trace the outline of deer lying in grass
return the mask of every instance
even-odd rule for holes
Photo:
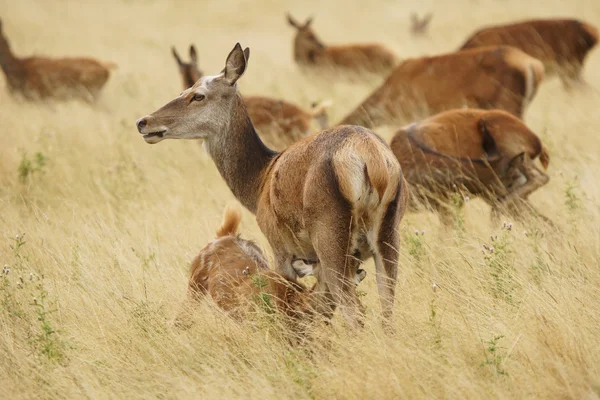
[[[339,123],[360,125],[370,128],[423,118],[452,108],[471,107],[485,109],[503,109],[520,118],[523,116],[526,106],[531,102],[544,75],[544,68],[541,62],[514,48],[503,46],[468,50],[431,57],[418,58],[405,61],[394,70],[382,85]]]
[[[570,88],[574,83],[582,83],[581,73],[584,61],[589,51],[598,43],[599,33],[597,28],[584,22],[573,19],[545,19],[525,21],[513,24],[488,27],[475,32],[463,45],[461,49],[493,45],[507,45],[515,47],[536,58],[544,63],[548,74],[557,74],[566,88]]]
[[[284,149],[301,138],[311,134],[313,121],[316,121],[320,129],[326,129],[328,125],[328,118],[327,109],[332,102],[326,101],[313,105],[312,109],[307,111],[294,104],[283,100],[260,96],[243,96],[247,109],[253,124],[258,131],[262,140],[270,147],[279,150]],[[177,62],[182,77],[184,90],[194,85],[203,75],[198,66],[197,52],[193,44],[189,49],[190,57],[190,62],[183,62],[173,46],[172,51],[173,55]]]
[[[416,36],[419,35],[426,35],[429,24],[433,16],[433,13],[427,13],[423,18],[419,18],[417,14],[413,12],[410,17],[411,17],[411,33]]]
[[[5,75],[8,88],[11,93],[19,93],[28,99],[36,99],[55,98],[59,99],[80,98],[90,101],[98,97],[100,91],[105,84],[109,77],[109,70],[117,65],[110,63],[105,63],[89,58],[51,58],[38,56],[23,58],[18,58],[12,53],[9,43],[2,30],[2,22],[0,19],[0,65]]]
[[[492,216],[497,217],[499,208],[505,208],[514,213],[520,213],[525,210],[521,201],[526,200],[527,196],[549,181],[549,177],[535,166],[533,160],[538,156],[544,169],[548,167],[549,155],[539,138],[520,120],[506,112],[498,110],[461,109],[448,111],[403,128],[396,133],[391,142],[391,148],[401,164],[403,172],[411,187],[411,207],[416,203],[424,203],[437,210],[444,223],[452,222],[452,204],[462,206],[464,194],[481,197],[493,207]],[[465,193],[459,196],[457,189]]]
[[[188,286],[188,301],[198,301],[209,295],[221,309],[236,316],[254,306],[271,307],[289,317],[297,318],[311,314],[310,297],[313,291],[293,278],[270,270],[263,252],[253,241],[241,238],[238,232],[241,215],[240,209],[230,207],[225,210],[223,223],[216,233],[216,239],[206,245],[192,261]],[[312,274],[314,266],[298,261],[294,263],[294,269],[303,275]],[[366,277],[366,271],[358,269],[354,280],[355,286]]]
[[[220,173],[238,200],[257,217],[258,224],[273,249],[277,272],[293,279],[297,274],[292,265],[294,259],[313,260],[320,265],[315,272],[318,281],[313,301],[318,312],[329,317],[338,305],[347,321],[357,322],[358,301],[352,281],[361,262],[372,256],[375,260],[377,282],[384,315],[387,320],[392,314],[397,274],[399,235],[396,229],[404,213],[407,200],[406,186],[398,161],[384,141],[367,129],[356,126],[340,126],[304,138],[279,154],[267,148],[256,133],[236,84],[247,68],[249,49],[243,51],[238,42],[227,57],[225,69],[218,75],[204,77],[160,109],[135,122],[146,143],[154,144],[166,139],[203,139],[208,152]]]
[[[313,18],[309,18],[303,25],[299,23],[288,13],[287,18],[290,25],[296,28],[297,32],[294,41],[294,59],[300,66],[323,72],[328,70],[333,72],[354,75],[374,74],[383,77],[387,76],[398,63],[398,59],[394,53],[382,45],[378,44],[362,44],[327,46],[322,43],[311,28]]]

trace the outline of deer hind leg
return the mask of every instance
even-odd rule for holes
[[[395,290],[397,281],[400,235],[398,230],[398,226],[405,210],[406,204],[402,191],[405,187],[399,187],[396,198],[388,206],[383,217],[375,243],[372,243],[372,252],[376,267],[376,278],[384,322],[387,327],[393,315],[393,309],[395,298]]]
[[[313,294],[313,306],[318,313],[326,317],[331,317],[336,308],[339,307],[343,317],[350,325],[355,326],[359,323],[359,302],[355,290],[355,278],[359,262],[349,253],[353,253],[352,222],[349,211],[336,208],[326,210],[317,217],[315,225],[312,230],[311,235],[320,264],[316,274],[317,282]]]

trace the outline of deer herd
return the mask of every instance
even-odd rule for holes
[[[191,265],[187,299],[192,303],[209,295],[220,308],[234,314],[265,293],[273,299],[269,304],[276,310],[294,319],[319,315],[331,318],[336,308],[350,325],[360,324],[365,313],[354,288],[366,275],[360,264],[373,257],[384,324],[392,317],[398,268],[399,224],[405,212],[420,208],[436,211],[447,228],[452,225],[454,208],[470,195],[479,197],[491,206],[492,218],[506,212],[516,218],[528,215],[550,221],[535,210],[527,197],[550,180],[545,171],[551,157],[538,136],[522,121],[545,76],[557,75],[567,90],[583,85],[582,70],[587,53],[599,42],[596,27],[574,19],[531,20],[477,30],[456,52],[402,60],[382,44],[329,45],[320,41],[312,27],[313,18],[301,23],[288,14],[287,21],[295,30],[292,57],[303,73],[362,84],[374,76],[384,81],[337,124],[328,127],[328,100],[306,109],[285,100],[261,96],[241,96],[237,83],[249,66],[250,50],[237,43],[227,57],[222,71],[214,76],[201,73],[195,46],[189,48],[190,63],[183,61],[174,47],[172,51],[183,82],[183,92],[158,110],[137,120],[136,126],[146,143],[154,144],[166,139],[201,139],[232,194],[253,215],[273,250],[275,271],[270,269],[263,251],[253,242],[239,237],[240,209],[227,208],[215,240],[202,249]],[[16,57],[11,49],[0,20],[0,62],[9,91],[29,99],[78,97],[90,101],[97,98],[115,64],[84,58]],[[411,31],[415,35],[426,35],[432,14],[421,19],[413,13]],[[389,145],[370,129],[386,125],[398,128]],[[317,281],[310,289],[296,279],[313,274]]]

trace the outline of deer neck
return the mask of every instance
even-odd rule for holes
[[[7,82],[12,86],[14,86],[15,82],[21,79],[22,73],[22,66],[20,60],[15,57],[12,53],[7,43],[0,44],[0,65],[7,79]]]
[[[240,94],[238,93],[229,112],[231,117],[221,133],[206,141],[207,149],[221,175],[237,199],[252,213],[256,213],[258,202],[263,185],[263,181],[273,159],[279,154],[265,146],[256,132],[249,117],[244,103]]]

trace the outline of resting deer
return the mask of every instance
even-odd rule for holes
[[[326,129],[328,125],[328,117],[327,110],[331,105],[331,101],[325,101],[313,104],[312,109],[307,111],[292,103],[283,100],[260,96],[243,96],[251,119],[261,138],[268,146],[277,150],[284,149],[301,138],[313,133],[312,124],[315,120],[320,129]],[[172,51],[173,55],[177,62],[183,81],[183,88],[188,89],[204,75],[199,69],[196,48],[191,44],[190,49],[190,62],[184,63],[173,46]]]
[[[533,160],[539,158],[545,170],[550,162],[548,152],[539,139],[522,121],[508,113],[498,110],[461,109],[448,111],[403,128],[396,133],[391,142],[391,148],[400,162],[404,174],[411,187],[411,204],[425,203],[437,210],[445,223],[452,221],[449,204],[456,203],[456,199],[451,199],[458,189],[463,190],[460,206],[464,195],[479,196],[491,205],[493,210],[492,216],[496,217],[500,208],[506,209],[517,216],[526,209],[522,202],[533,192],[548,182],[550,178],[535,166]]]
[[[293,279],[297,274],[292,265],[295,259],[312,260],[320,266],[316,269],[317,284],[313,301],[318,312],[329,317],[339,305],[343,316],[352,323],[357,322],[358,301],[352,282],[361,262],[372,256],[375,260],[377,282],[384,315],[387,320],[392,314],[397,273],[399,235],[396,229],[404,213],[407,200],[406,186],[398,161],[383,140],[367,129],[356,126],[339,126],[302,139],[280,153],[267,148],[256,133],[236,84],[247,68],[249,49],[243,50],[238,42],[229,54],[223,71],[215,76],[205,76],[166,105],[135,122],[146,143],[154,144],[166,139],[203,139],[208,152],[220,173],[237,199],[256,216],[258,224],[273,249],[277,272]]]
[[[426,35],[429,24],[433,16],[433,13],[427,13],[421,20],[416,13],[411,13],[411,33],[414,35]]]
[[[296,28],[297,32],[294,41],[294,59],[300,66],[323,72],[328,70],[337,73],[356,75],[373,74],[385,77],[398,63],[398,59],[394,53],[382,45],[378,44],[360,44],[329,46],[322,43],[311,28],[313,19],[309,18],[303,25],[299,23],[288,13],[287,18],[290,25]]]
[[[51,58],[38,56],[23,58],[16,57],[12,52],[10,46],[2,28],[2,23],[0,19],[0,65],[5,75],[8,88],[11,93],[19,93],[28,99],[41,99],[53,97],[58,99],[81,98],[89,101],[97,98],[99,94],[109,77],[109,70],[117,65],[110,63],[105,63],[89,58]]]
[[[242,238],[238,231],[242,212],[237,208],[229,207],[224,212],[223,223],[216,233],[216,239],[207,244],[192,261],[188,286],[188,302],[196,302],[209,295],[217,306],[235,316],[256,304],[251,300],[259,300],[260,294],[267,294],[272,301],[264,305],[273,307],[286,316],[296,318],[311,314],[310,299],[312,290],[295,279],[270,270],[263,252],[253,241]],[[302,276],[313,274],[314,265],[298,261],[292,265]],[[354,278],[354,284],[358,285],[366,275],[366,271],[358,269]]]
[[[462,49],[493,45],[506,45],[515,47],[536,58],[543,62],[549,74],[557,74],[566,88],[570,88],[574,83],[582,83],[581,73],[585,59],[589,51],[598,43],[599,33],[597,28],[584,22],[573,19],[545,19],[541,20],[531,20],[512,24],[487,27],[476,32],[463,44]]]
[[[389,76],[384,83],[339,123],[360,125],[370,128],[424,118],[449,109],[465,107],[488,109],[502,109],[522,119],[526,106],[531,102],[544,75],[544,68],[541,62],[517,49],[504,46],[496,46],[462,51],[453,53],[407,60],[398,66]]]

